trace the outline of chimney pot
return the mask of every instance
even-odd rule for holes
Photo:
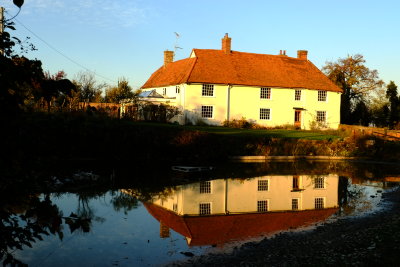
[[[225,54],[230,54],[231,52],[231,39],[228,35],[228,34],[227,32],[222,40],[222,49]]]
[[[298,50],[297,53],[297,58],[300,59],[307,60],[308,52],[307,50]]]
[[[170,63],[172,63],[174,59],[174,53],[173,51],[165,50],[164,53],[164,68]]]

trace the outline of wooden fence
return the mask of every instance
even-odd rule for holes
[[[341,124],[339,127],[340,130],[344,130],[350,132],[351,132],[352,136],[357,137],[368,135],[370,136],[374,136],[387,140],[396,141],[400,141],[400,131],[398,130],[389,130],[386,128],[367,127],[354,125],[347,125]]]

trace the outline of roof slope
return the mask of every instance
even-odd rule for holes
[[[196,216],[180,216],[169,210],[151,203],[143,203],[150,214],[156,219],[180,234],[190,239],[189,246],[217,245],[221,246],[229,242],[241,240],[242,241],[250,238],[268,234],[309,225],[317,222],[326,220],[327,218],[337,212],[338,208],[329,208],[329,209],[281,212],[255,213],[228,215]]]
[[[172,85],[183,83],[200,83],[223,84],[251,86],[279,87],[284,88],[303,88],[341,92],[343,91],[332,82],[316,67],[310,61],[281,55],[271,55],[239,52],[233,51],[229,54],[225,54],[222,50],[202,49],[193,49],[194,57],[170,63],[165,67],[162,67],[152,74],[148,81],[141,88],[148,88]]]

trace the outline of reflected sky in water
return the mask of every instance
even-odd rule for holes
[[[330,173],[330,175],[267,175],[243,179],[219,179],[179,185],[167,188],[163,191],[143,194],[143,190],[139,188],[129,188],[111,191],[93,196],[87,196],[68,193],[50,194],[49,203],[57,207],[61,215],[62,240],[56,235],[44,236],[44,240],[33,243],[33,248],[24,247],[22,251],[17,251],[12,255],[31,266],[123,266],[159,265],[186,258],[184,254],[189,252],[198,255],[211,250],[217,251],[230,246],[231,242],[236,243],[286,230],[298,228],[325,220],[333,214],[344,216],[352,216],[374,210],[378,205],[384,183],[358,180],[348,184],[345,178]],[[79,225],[74,228],[67,222],[81,217],[89,218],[90,222],[86,228]],[[15,212],[22,214],[27,207],[14,207]],[[347,191],[344,195],[340,188],[344,180]],[[44,201],[44,195],[40,195],[39,200]]]

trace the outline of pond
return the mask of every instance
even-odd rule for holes
[[[151,178],[131,179],[129,171],[119,175],[114,170],[108,175],[114,180],[100,189],[93,186],[101,175],[93,171],[74,171],[65,178],[52,178],[53,184],[45,190],[32,190],[29,194],[16,193],[1,203],[2,219],[0,243],[3,262],[7,253],[10,259],[18,260],[31,266],[124,266],[161,265],[210,252],[227,251],[245,242],[259,240],[283,231],[295,231],[344,216],[362,216],[382,208],[381,201],[382,193],[396,186],[400,178],[399,167],[362,165],[358,166],[327,163],[302,166],[291,163],[275,164],[236,164],[190,173],[192,169],[164,167],[160,169],[166,178],[156,175],[168,183],[151,186],[146,182]],[[80,179],[79,186],[70,184]]]

